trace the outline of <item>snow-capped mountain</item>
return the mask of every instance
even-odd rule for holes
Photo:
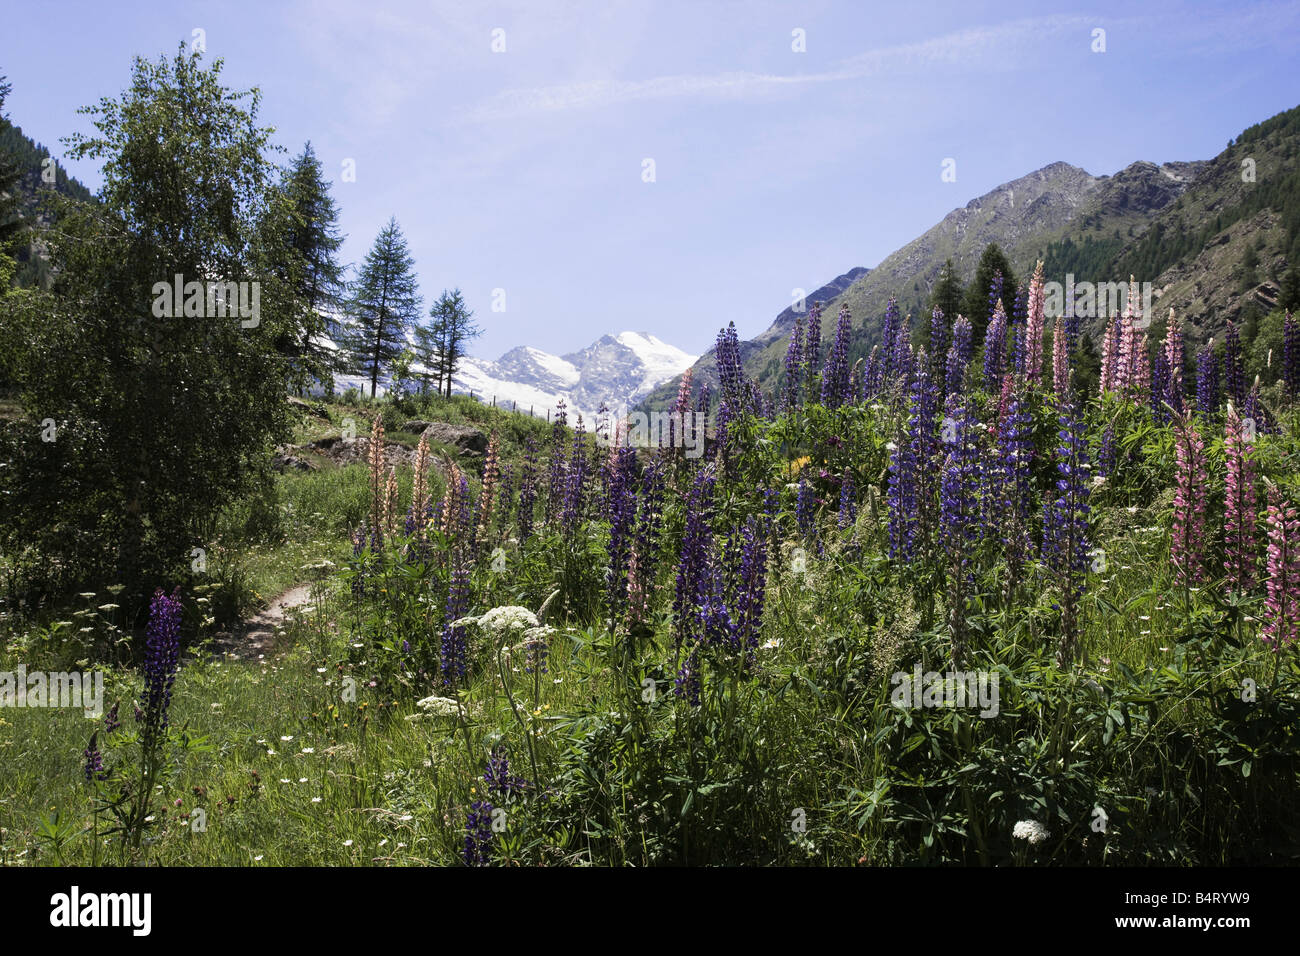
[[[579,413],[590,426],[602,402],[614,411],[632,406],[658,385],[684,372],[697,358],[644,332],[624,332],[605,336],[583,350],[560,357],[529,346],[513,348],[495,361],[466,357],[453,379],[453,391],[472,394],[490,403],[494,396],[498,405],[515,403],[521,411],[531,406],[537,415],[554,408],[562,397],[571,417]]]

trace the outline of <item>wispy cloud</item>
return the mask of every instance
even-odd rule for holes
[[[965,29],[924,41],[874,49],[845,60],[833,70],[814,73],[785,75],[744,71],[668,75],[642,80],[599,80],[502,91],[461,113],[468,121],[490,121],[532,114],[607,107],[631,102],[680,98],[736,99],[757,98],[804,87],[858,80],[886,74],[913,72],[949,65],[993,69],[1026,65],[1036,45],[1049,36],[1088,28],[1094,21],[1087,18],[1065,16],[1014,21],[999,26]]]

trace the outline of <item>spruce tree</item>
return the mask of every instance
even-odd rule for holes
[[[444,290],[436,303],[431,307],[429,324],[424,332],[417,330],[424,351],[422,358],[432,372],[440,393],[449,397],[455,370],[465,355],[468,343],[482,333],[472,320],[473,313],[465,305],[461,291],[455,289],[450,291]]]
[[[375,396],[381,369],[389,366],[408,345],[406,338],[407,329],[418,320],[421,303],[413,261],[397,220],[393,216],[387,225],[381,230],[368,254],[352,289],[351,310],[354,326],[351,349],[359,364],[370,370],[371,398]]]
[[[966,292],[964,314],[971,321],[973,341],[981,344],[994,304],[989,301],[989,293],[995,272],[1002,272],[1003,305],[1010,314],[1018,282],[1009,262],[997,243],[990,243],[983,252],[974,278]]]
[[[339,366],[338,356],[319,343],[320,333],[341,334],[337,319],[344,287],[344,270],[337,257],[344,238],[338,231],[338,210],[310,141],[287,170],[281,187],[291,204],[293,216],[287,235],[287,245],[301,259],[301,269],[296,286],[307,311],[307,319],[292,352],[316,372],[328,374]]]

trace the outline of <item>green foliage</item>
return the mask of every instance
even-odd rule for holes
[[[371,398],[375,397],[381,370],[387,369],[406,346],[405,331],[419,317],[420,299],[413,261],[399,225],[394,216],[381,230],[365,260],[350,294],[350,309],[355,326],[351,334],[351,348],[355,361],[370,374]]]
[[[97,136],[72,136],[72,155],[104,161],[105,183],[99,206],[70,202],[47,236],[59,277],[52,289],[7,297],[0,306],[0,338],[7,346],[6,364],[29,417],[4,421],[0,457],[9,462],[0,479],[0,492],[23,508],[5,507],[0,536],[7,551],[30,543],[50,558],[46,575],[58,588],[113,575],[140,592],[172,576],[194,547],[203,546],[219,509],[255,487],[266,466],[266,447],[286,433],[286,369],[274,346],[293,312],[293,296],[276,275],[255,272],[247,252],[259,247],[258,227],[266,210],[268,131],[255,125],[258,93],[234,94],[220,84],[220,60],[209,69],[182,51],[171,61],[134,61],[131,87],[120,97],[86,110],[96,116]],[[187,282],[209,278],[260,285],[261,319],[197,317],[159,307],[157,283],[168,289],[177,273]]]

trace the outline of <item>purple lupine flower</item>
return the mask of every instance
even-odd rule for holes
[[[83,770],[86,781],[103,780],[108,776],[102,765],[102,756],[97,743],[98,731],[91,737],[86,749],[83,752]]]
[[[747,662],[752,659],[752,652],[758,647],[765,602],[768,556],[767,543],[769,534],[766,515],[752,515],[747,521],[742,533],[739,574],[735,584],[733,649],[745,653]]]
[[[1169,314],[1166,335],[1162,348],[1168,371],[1167,385],[1163,399],[1175,412],[1180,414],[1183,409],[1183,393],[1184,389],[1183,372],[1185,362],[1182,330],[1172,307]]]
[[[796,316],[785,359],[784,368],[785,377],[782,394],[782,411],[790,411],[799,408],[802,382],[803,342],[803,327],[801,314]]]
[[[573,450],[564,487],[564,493],[560,517],[562,527],[567,535],[572,534],[585,511],[587,474],[586,435],[580,414],[574,429]]]
[[[525,541],[533,534],[534,508],[536,497],[537,463],[537,450],[535,442],[531,435],[526,438],[524,459],[520,470],[519,497],[517,515],[520,543]]]
[[[1217,413],[1220,399],[1219,392],[1219,383],[1218,360],[1213,345],[1213,338],[1197,352],[1197,408],[1202,415],[1209,416]]]
[[[949,331],[948,322],[941,308],[936,307],[932,310],[929,347],[930,363],[929,373],[931,381],[937,383],[942,387],[944,376],[944,362],[949,346]]]
[[[959,315],[953,325],[952,343],[949,349],[946,359],[944,395],[960,394],[963,390],[966,373],[972,354],[972,326],[968,319]]]
[[[544,518],[548,524],[556,517],[565,499],[567,466],[565,433],[567,421],[566,401],[562,397],[557,403],[556,414],[552,423],[552,432],[550,438],[550,455],[547,487],[544,502]]]
[[[1045,507],[1042,554],[1048,567],[1054,572],[1062,587],[1062,635],[1057,657],[1062,666],[1075,659],[1079,629],[1077,615],[1078,600],[1083,594],[1089,562],[1089,465],[1081,421],[1072,401],[1059,406],[1060,444],[1056,451],[1058,477],[1055,486],[1055,494]]]
[[[701,697],[702,686],[699,671],[699,660],[697,647],[693,647],[681,665],[675,678],[674,685],[675,694],[686,698],[691,706],[699,706]]]
[[[806,393],[809,397],[819,394],[815,389],[815,380],[820,367],[821,329],[821,318],[822,302],[814,302],[810,307],[808,328],[804,342],[803,357],[805,363]]]
[[[880,389],[880,374],[879,345],[873,347],[869,355],[864,375],[863,401],[869,401],[877,395]]]
[[[525,639],[525,672],[529,674],[545,674],[549,671],[547,664],[549,652],[548,642],[544,634]]]
[[[910,327],[907,317],[902,319],[895,337],[894,360],[894,374],[904,391],[910,379],[913,363],[913,357],[910,340]]]
[[[979,447],[975,438],[979,423],[969,407],[950,395],[946,409],[944,445],[949,449],[943,466],[940,487],[939,539],[947,558],[949,592],[948,601],[952,639],[952,658],[954,666],[960,666],[965,653],[966,635],[966,598],[971,576],[969,567],[978,538],[981,509],[979,495],[980,474]]]
[[[1260,399],[1259,390],[1259,380],[1257,375],[1254,385],[1247,394],[1243,409],[1243,418],[1253,423],[1256,434],[1270,434],[1271,428],[1267,410]]]
[[[1234,323],[1229,319],[1225,340],[1223,367],[1224,382],[1228,399],[1239,408],[1244,408],[1246,391],[1244,365],[1239,333]]]
[[[998,303],[1005,301],[1006,297],[1004,293],[1004,277],[1000,270],[995,270],[991,278],[987,301],[987,310],[990,321]]]
[[[649,589],[655,578],[657,556],[662,525],[662,513],[664,482],[664,475],[660,460],[656,460],[643,471],[632,556],[629,562],[629,590],[631,618],[635,622],[642,621],[649,599]]]
[[[527,790],[529,782],[511,774],[507,750],[503,744],[498,744],[490,752],[483,777],[488,795],[506,800],[513,794]]]
[[[692,634],[691,621],[698,606],[701,590],[704,585],[712,535],[711,525],[715,479],[712,466],[707,466],[696,475],[686,506],[686,520],[676,577],[673,612],[673,633],[675,647],[680,648]]]
[[[882,386],[888,388],[898,373],[898,336],[902,321],[896,299],[891,296],[888,301],[881,329],[880,377]]]
[[[1009,327],[1012,344],[1012,370],[1017,377],[1026,375],[1028,346],[1027,339],[1028,303],[1028,288],[1022,283],[1018,288],[1010,319]],[[1037,344],[1041,352],[1041,342]]]
[[[635,485],[636,451],[629,447],[619,447],[614,452],[609,487],[609,536],[607,544],[608,564],[606,572],[606,605],[612,630],[625,617],[628,604],[628,577],[636,503]]]
[[[1096,472],[1099,476],[1109,479],[1114,473],[1117,460],[1117,451],[1113,423],[1108,423],[1100,439],[1096,463]]]
[[[439,669],[445,686],[454,686],[466,676],[468,665],[468,653],[465,629],[455,625],[468,611],[470,578],[468,569],[458,564],[453,567],[450,578],[441,639]]]
[[[801,476],[798,485],[796,496],[796,523],[801,533],[807,538],[814,530],[814,515],[815,495],[805,478]]]
[[[472,803],[466,819],[466,833],[463,854],[463,859],[467,866],[485,866],[490,863],[493,836],[492,823],[493,805],[486,801],[476,801]]]
[[[744,377],[737,333],[733,321],[727,327],[719,331],[715,347],[715,356],[721,396],[723,400],[730,399],[734,401],[740,396]]]
[[[1157,351],[1154,360],[1149,404],[1155,422],[1162,425],[1168,422],[1168,410],[1164,404],[1169,400],[1170,386],[1170,370],[1168,361],[1163,351]]]
[[[707,437],[707,427],[712,406],[710,386],[702,381],[696,407],[696,412],[699,422],[703,423],[702,428],[704,434],[696,436],[702,447]]]
[[[104,730],[106,734],[111,734],[122,725],[119,716],[119,710],[120,702],[115,702],[111,709],[107,712],[104,718]]]
[[[825,407],[833,409],[841,406],[849,397],[848,379],[849,375],[848,354],[849,341],[851,336],[851,315],[847,305],[841,305],[838,314],[835,334],[832,348],[828,353],[821,384],[821,402]]]
[[[993,310],[986,332],[984,346],[984,389],[990,393],[996,392],[1001,383],[1005,365],[1005,346],[1007,323],[1007,316],[999,299]]]
[[[1009,402],[1007,415],[999,427],[996,444],[997,474],[998,493],[992,496],[999,504],[1000,527],[994,530],[1002,536],[1009,565],[1017,569],[1027,556],[1029,527],[1033,492],[1032,469],[1034,445],[1032,438],[1032,416],[1022,395],[1014,392]]]
[[[1291,402],[1300,399],[1300,322],[1288,311],[1285,317],[1283,327],[1283,336],[1282,377],[1285,384],[1287,397]]]
[[[854,486],[851,474],[846,470],[842,476],[841,483],[839,505],[837,520],[837,528],[841,531],[854,523],[856,515],[854,492]]]
[[[159,587],[153,597],[146,634],[146,652],[144,666],[145,683],[142,738],[150,742],[168,728],[168,714],[173,687],[179,664],[180,649],[179,634],[182,610],[178,587],[170,597]]]

